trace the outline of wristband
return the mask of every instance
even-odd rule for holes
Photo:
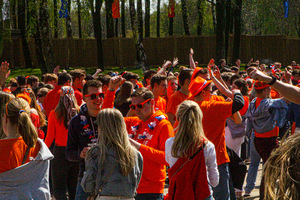
[[[273,75],[272,77],[272,81],[267,84],[270,85],[270,86],[274,84],[277,80]]]

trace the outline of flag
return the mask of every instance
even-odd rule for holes
[[[175,16],[175,1],[173,0],[169,0],[168,16],[170,18],[176,17]]]
[[[289,1],[287,0],[285,0],[284,3],[284,14],[285,18],[288,18],[289,5]]]
[[[119,0],[114,0],[112,6],[112,17],[115,18],[120,18],[120,13]]]
[[[61,7],[59,11],[59,18],[67,18],[68,16],[68,5],[67,0],[61,0]]]

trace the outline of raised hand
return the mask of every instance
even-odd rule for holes
[[[179,61],[177,57],[174,57],[172,66],[175,67],[177,64],[178,66]]]
[[[2,62],[1,64],[0,71],[0,86],[2,86],[2,85],[6,80],[9,76],[10,75],[9,64],[9,63],[5,61],[6,62]]]
[[[125,79],[121,76],[119,75],[120,76],[115,76],[110,79],[109,86],[109,91],[114,91],[127,80]]]

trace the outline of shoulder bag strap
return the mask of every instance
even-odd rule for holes
[[[26,160],[29,153],[30,149],[31,148],[27,147],[25,154],[23,158],[22,165],[24,164]]]
[[[110,173],[107,177],[103,183],[100,187],[98,191],[101,192],[103,187],[111,176],[118,163],[117,161],[114,166],[110,172]]]

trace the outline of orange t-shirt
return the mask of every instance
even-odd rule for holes
[[[168,138],[173,136],[173,129],[171,124],[167,119],[163,119],[160,121],[155,121],[155,117],[161,116],[162,115],[166,116],[163,112],[159,110],[152,115],[147,121],[143,122],[137,117],[125,117],[124,119],[126,124],[129,137],[142,144],[139,150],[143,157],[143,170],[142,177],[137,190],[137,193],[164,193],[164,187],[166,175],[165,165],[169,165],[165,160],[165,143]],[[154,129],[150,129],[147,125],[154,121],[156,125]],[[138,129],[136,130],[136,134],[134,134],[133,126],[137,126],[135,125],[139,125]],[[146,134],[143,133],[147,130]]]
[[[180,104],[188,98],[188,95],[183,94],[181,91],[177,91],[169,98],[166,110],[166,113],[173,113],[171,114],[176,115],[177,108],[179,104]]]
[[[73,86],[74,93],[78,106],[81,106],[83,99],[83,95],[77,88],[76,90]]]
[[[199,105],[203,113],[203,121],[202,119],[204,133],[208,140],[210,140],[215,146],[217,162],[218,166],[219,165],[230,162],[229,156],[228,156],[226,148],[225,137],[225,127],[226,119],[232,115],[232,106],[233,102],[229,102],[221,101],[209,100],[211,101],[196,101]]]
[[[244,104],[243,108],[239,111],[241,116],[245,115],[248,109],[249,105],[249,97],[247,96],[243,96],[244,100]]]
[[[221,101],[225,101],[225,98],[223,96],[215,95],[211,95],[210,100]]]
[[[24,141],[22,137],[17,137],[19,138],[5,139],[0,140],[0,173],[2,173],[10,170],[20,166],[22,165],[22,162],[25,155],[26,149],[27,151],[27,146]],[[41,147],[38,141],[35,147],[30,149],[29,153],[25,162],[26,163],[31,162],[29,161],[36,157]]]
[[[66,147],[67,143],[68,135],[68,129],[64,126],[64,122],[62,121],[61,123],[58,119],[57,121],[55,110],[52,110],[49,115],[48,122],[48,126],[47,135],[45,141],[47,147],[50,147],[54,139],[55,141],[56,146],[59,146]]]
[[[158,98],[154,98],[155,104],[155,111],[162,110],[160,111],[165,112],[166,108],[166,101],[163,97],[159,96]]]
[[[257,133],[254,129],[255,137],[260,138],[266,138],[277,137],[279,133],[279,127],[276,126],[273,130],[263,133]],[[255,104],[255,106],[257,109],[263,99],[261,98],[257,98]]]
[[[56,86],[54,89],[49,92],[48,93],[45,98],[44,100],[44,104],[43,105],[44,109],[46,112],[46,116],[48,117],[51,111],[55,109],[59,102],[60,98],[60,92],[61,86]]]
[[[270,92],[272,100],[273,99],[281,98],[282,97],[280,93],[274,89],[272,88]]]

